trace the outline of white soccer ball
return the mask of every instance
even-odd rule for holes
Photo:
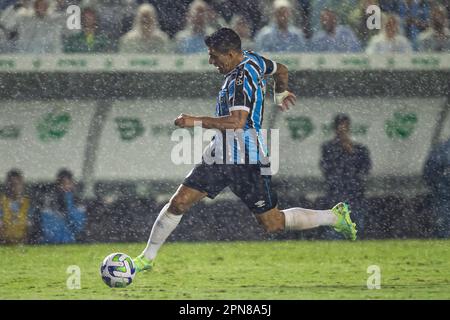
[[[132,281],[136,273],[136,270],[133,261],[131,257],[123,253],[112,253],[105,258],[102,263],[100,270],[101,276],[103,281],[110,287],[125,287],[132,283]]]

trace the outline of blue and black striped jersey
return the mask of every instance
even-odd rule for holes
[[[250,51],[244,51],[244,60],[233,70],[226,75],[224,83],[217,98],[215,116],[224,116],[229,115],[231,111],[238,110],[244,110],[248,112],[248,115],[244,129],[245,141],[245,159],[254,163],[258,161],[258,147],[263,149],[266,154],[265,144],[260,133],[262,127],[267,80],[266,75],[273,75],[276,71],[277,66],[276,62],[265,58],[257,53]],[[239,162],[241,148],[234,142],[233,151],[232,150],[234,163]],[[245,133],[252,131],[251,135]]]

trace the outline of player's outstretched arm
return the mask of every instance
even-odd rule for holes
[[[293,93],[288,90],[288,80],[289,76],[288,72],[288,68],[284,65],[280,63],[277,63],[277,67],[276,71],[273,76],[275,83],[275,102],[278,107],[283,111],[288,110],[290,105],[294,105],[296,101],[296,97]]]
[[[202,128],[223,130],[230,129],[240,129],[244,128],[247,118],[248,112],[244,110],[233,110],[228,116],[216,117],[208,117],[194,116],[183,114],[181,114],[175,119],[174,124],[179,127],[184,128],[189,127],[193,127],[196,122],[201,123]]]

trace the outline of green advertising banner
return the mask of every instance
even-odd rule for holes
[[[430,99],[362,98],[328,99],[313,98],[299,100],[297,105],[286,113],[278,113],[274,128],[280,130],[279,150],[280,160],[279,175],[322,177],[319,166],[321,146],[325,141],[333,138],[332,119],[338,113],[343,112],[349,114],[352,120],[352,136],[355,141],[367,145],[370,150],[373,165],[372,176],[400,176],[417,175],[421,173],[423,164],[429,151],[434,127],[445,100],[441,98]],[[171,160],[171,151],[178,142],[170,140],[174,129],[173,120],[181,113],[204,115],[213,115],[214,105],[212,101],[202,99],[176,100],[126,101],[115,103],[102,135],[95,174],[97,178],[142,178],[181,179],[193,166],[184,164],[176,165]],[[124,139],[115,119],[128,116],[133,119],[134,125],[129,124],[133,133],[133,140]],[[275,108],[266,105],[265,123],[267,127],[270,112],[279,112]],[[204,142],[203,147],[208,143]]]
[[[429,152],[434,128],[445,101],[444,98],[411,99],[389,98],[341,98],[337,99],[303,98],[298,100],[297,105],[285,113],[278,113],[273,128],[279,130],[279,149],[271,151],[279,153],[280,168],[278,174],[282,176],[297,176],[322,177],[319,166],[321,146],[325,141],[333,138],[332,120],[337,113],[345,112],[352,118],[352,135],[354,140],[368,146],[373,164],[372,177],[399,176],[413,176],[421,174],[424,162]],[[181,113],[204,115],[214,115],[215,104],[211,99],[160,99],[156,100],[130,100],[113,102],[112,108],[105,118],[105,122],[100,134],[99,146],[95,151],[94,179],[171,179],[179,181],[193,168],[192,164],[174,164],[171,156],[175,147],[180,141],[179,135],[172,139],[175,127],[172,122]],[[80,178],[87,144],[89,126],[96,108],[96,102],[24,102],[6,101],[0,109],[0,176],[12,168],[19,168],[23,170],[27,178],[33,180],[52,180],[60,167],[70,168]],[[280,112],[267,104],[265,116],[265,126],[272,117],[271,112]],[[450,118],[443,127],[444,136],[450,136]],[[206,141],[200,142],[200,149],[207,145],[211,137],[204,137]],[[194,131],[188,130],[189,136],[193,137]],[[193,139],[191,149],[195,148]]]
[[[280,173],[288,175],[311,176],[321,176],[319,165],[321,154],[321,146],[324,142],[333,138],[334,134],[331,124],[336,113],[347,113],[351,118],[352,123],[351,128],[353,138],[356,142],[364,144],[369,148],[373,165],[372,176],[397,176],[420,175],[426,158],[430,149],[432,137],[437,120],[445,102],[444,98],[427,99],[373,98],[342,98],[330,99],[313,98],[298,100],[298,104],[288,112],[280,115],[274,126],[280,129]]]
[[[81,173],[89,125],[95,110],[95,102],[67,102],[63,101],[41,102],[22,102],[9,101],[2,103],[0,110],[0,152],[1,156],[0,167],[0,175],[2,176],[12,168],[19,168],[23,171],[27,180],[53,180],[58,169],[64,167],[71,168],[79,179]]]

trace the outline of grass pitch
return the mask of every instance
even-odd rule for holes
[[[160,251],[155,269],[151,272],[138,274],[129,288],[111,289],[103,283],[99,274],[99,266],[104,257],[113,252],[123,252],[135,257],[143,248],[145,244],[110,244],[43,246],[0,246],[0,299],[450,299],[450,241],[412,240],[390,241],[359,241],[355,242],[333,241],[295,241],[207,243],[171,243],[164,245]],[[381,290],[368,290],[367,285],[367,268],[371,265],[378,265],[381,271]],[[81,289],[68,290],[66,283],[70,275],[65,272],[70,265],[78,265],[81,270]]]

